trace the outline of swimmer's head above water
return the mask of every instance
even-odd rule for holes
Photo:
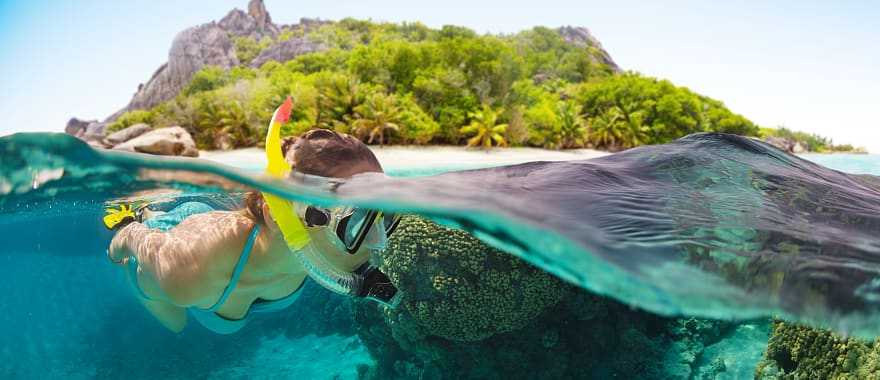
[[[399,218],[394,215],[386,215],[375,211],[349,207],[327,208],[298,204],[263,193],[250,193],[246,198],[247,208],[258,222],[277,228],[285,232],[285,237],[304,240],[305,244],[290,244],[292,249],[296,250],[314,242],[351,254],[356,254],[361,247],[372,247],[381,242],[385,236],[376,232],[390,232]],[[360,141],[350,136],[327,130],[312,130],[299,137],[286,138],[282,141],[280,150],[284,153],[284,159],[292,168],[291,172],[330,178],[345,178],[364,173],[383,173],[382,168],[372,151]],[[292,226],[285,226],[284,213],[296,217]],[[281,207],[273,207],[272,198],[281,203]]]
[[[365,291],[362,276],[358,276],[358,272],[366,272],[370,253],[383,248],[388,236],[392,233],[400,218],[393,214],[385,214],[376,211],[349,207],[343,207],[328,209],[294,203],[270,194],[251,193],[247,200],[248,209],[257,220],[281,232],[292,251],[297,253],[313,279],[334,291],[352,295],[362,295]],[[267,173],[279,177],[286,177],[290,172],[332,178],[345,178],[364,173],[382,173],[383,169],[372,151],[364,144],[354,137],[328,130],[319,129],[310,131],[298,137],[280,138],[280,125],[287,120],[292,104],[289,98],[275,113],[267,135],[266,148],[268,162]]]

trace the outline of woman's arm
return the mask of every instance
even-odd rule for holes
[[[164,326],[173,332],[178,333],[182,331],[186,325],[187,321],[186,309],[183,307],[175,305],[167,301],[161,300],[148,300],[139,295],[138,294],[138,299],[151,314]]]
[[[137,282],[149,299],[140,298],[145,307],[168,328],[178,331],[186,324],[185,306],[209,307],[228,284],[229,273],[237,261],[249,232],[253,227],[253,222],[238,213],[228,212],[210,212],[189,217],[173,228],[165,232],[147,227],[140,223],[132,223],[120,230],[111,243],[108,253],[112,261],[125,263],[128,257],[136,257],[138,261]]]
[[[112,240],[108,251],[108,255],[111,261],[115,263],[119,263],[131,256],[138,258],[149,249],[148,245],[156,245],[155,240],[161,240],[163,232],[150,229],[138,222],[133,222],[123,228],[116,234]],[[148,235],[154,242],[151,244],[147,244],[147,239]]]
[[[131,257],[137,257],[140,265],[143,261],[155,262],[155,255],[151,251],[167,245],[165,233],[155,230],[151,230],[142,224],[138,223],[132,223],[124,228],[116,235],[111,243],[108,254],[113,262],[127,265]],[[147,310],[164,326],[174,332],[181,332],[187,323],[187,318],[185,308],[174,304],[168,300],[160,298],[156,290],[158,286],[153,278],[143,275],[143,270],[139,267],[137,273],[126,270],[126,274],[132,282],[138,284],[145,293],[154,294],[156,298],[146,299],[137,291],[137,297]],[[151,260],[141,260],[146,259],[150,256]]]

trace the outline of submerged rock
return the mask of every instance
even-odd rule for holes
[[[186,130],[178,126],[173,127],[162,128],[151,131],[118,145],[114,146],[113,149],[127,151],[160,155],[185,156],[194,157],[198,157],[198,151],[191,136]]]

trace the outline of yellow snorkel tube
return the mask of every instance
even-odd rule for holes
[[[302,249],[309,243],[309,237],[303,224],[295,212],[293,202],[275,195],[263,192],[263,197],[270,211],[270,215],[279,228],[289,248],[294,251]],[[291,98],[287,97],[283,104],[277,108],[270,123],[266,137],[265,150],[267,161],[266,174],[278,178],[286,178],[291,171],[291,167],[285,160],[281,150],[281,139],[280,132],[282,124],[288,121],[293,106]]]
[[[359,276],[341,270],[328,261],[326,257],[308,244],[310,239],[303,223],[295,212],[294,204],[290,201],[272,194],[262,192],[263,197],[269,208],[270,215],[280,229],[289,249],[297,254],[299,260],[310,277],[319,284],[332,291],[346,295],[355,295],[361,287],[363,279]],[[288,121],[293,104],[289,96],[285,101],[274,113],[266,138],[265,150],[268,163],[267,162],[266,174],[278,178],[286,178],[291,171],[291,167],[285,160],[281,150],[280,128],[283,123]]]

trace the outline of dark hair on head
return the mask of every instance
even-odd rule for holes
[[[281,143],[281,149],[287,161],[293,165],[293,170],[305,174],[336,178],[347,178],[357,174],[369,172],[384,172],[373,152],[363,142],[349,135],[325,129],[316,129],[305,133],[299,137],[285,137]],[[246,209],[257,224],[264,224],[263,206],[265,201],[261,193],[257,191],[252,191],[245,194],[244,203]]]
[[[255,223],[263,225],[265,222],[263,211],[263,205],[265,204],[265,200],[260,192],[256,191],[251,191],[246,193],[244,199],[244,204],[245,208],[250,215],[249,216],[253,219]]]
[[[336,178],[347,178],[357,174],[369,172],[384,172],[374,153],[361,141],[349,135],[325,129],[316,129],[305,133],[296,139],[286,139],[282,144],[287,160],[293,164],[293,170],[305,174]]]
[[[287,136],[289,137],[284,137],[281,142],[281,151],[282,155],[286,155],[286,152],[288,152],[292,146],[296,141],[298,138],[294,136]]]

